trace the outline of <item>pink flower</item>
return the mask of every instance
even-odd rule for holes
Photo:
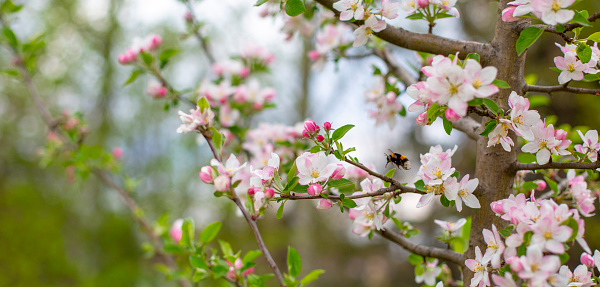
[[[381,12],[383,16],[389,19],[394,19],[398,16],[397,12],[400,8],[400,3],[394,2],[396,3],[391,3],[390,0],[382,0],[381,8]]]
[[[427,112],[424,112],[420,114],[416,117],[416,123],[421,126],[424,126],[429,124],[429,122],[427,118]]]
[[[531,286],[543,286],[543,282],[545,282],[549,275],[558,271],[561,265],[559,257],[554,255],[548,255],[544,256],[542,250],[539,246],[531,246],[527,248],[526,255],[521,256],[520,258],[523,268],[518,274],[519,277],[525,279],[531,279]]]
[[[169,235],[173,241],[178,242],[180,241],[183,233],[182,229],[183,221],[184,223],[183,219],[177,219],[172,225],[170,231],[169,230]]]
[[[594,258],[589,254],[584,252],[584,253],[581,254],[580,260],[582,264],[583,264],[589,268],[593,268],[595,265]]]
[[[492,223],[492,231],[485,229],[483,231],[484,240],[487,244],[487,248],[484,257],[491,259],[491,266],[494,268],[501,268],[501,261],[502,257],[505,247],[502,239],[498,232],[496,227]]]
[[[532,126],[533,140],[522,147],[522,152],[535,153],[536,155],[537,163],[541,165],[548,163],[550,159],[551,153],[554,152],[554,148],[558,146],[561,142],[555,138],[554,128],[552,124],[546,126],[544,122],[541,121],[533,127]]]
[[[149,40],[147,48],[151,51],[157,49],[162,43],[162,38],[158,35],[151,35]]]
[[[468,221],[464,218],[462,218],[455,222],[450,222],[438,220],[434,220],[434,222],[447,232],[450,234],[452,234],[459,231],[464,225]]]
[[[555,57],[554,60],[556,67],[562,71],[559,76],[558,80],[560,84],[564,84],[572,80],[580,81],[585,77],[583,72],[589,69],[589,67],[578,60],[575,55],[568,54],[563,57]]]
[[[472,277],[470,286],[490,286],[489,274],[487,270],[487,267],[490,259],[483,257],[479,246],[475,246],[475,251],[476,259],[467,259],[465,262],[466,267],[470,269],[471,271],[475,273],[473,279]]]
[[[114,147],[112,151],[112,155],[117,159],[121,159],[123,155],[123,151],[122,148],[118,147]]]
[[[319,132],[320,128],[315,122],[311,120],[307,120],[304,124],[304,132],[305,130],[307,134],[311,135],[315,134]]]
[[[322,186],[319,184],[313,184],[309,186],[307,190],[307,193],[312,196],[317,195],[319,195],[322,191]]]
[[[209,166],[206,166],[202,167],[199,173],[199,176],[202,181],[208,184],[212,184],[213,182],[212,168]]]
[[[533,182],[539,186],[535,189],[538,191],[542,191],[545,190],[546,186],[547,188],[547,183],[543,180],[537,180]]]
[[[181,122],[182,120],[182,125],[177,129],[177,133],[184,133],[184,134],[197,129],[199,127],[207,128],[211,126],[214,122],[214,112],[210,108],[206,108],[202,112],[199,106],[195,110],[191,110],[189,115],[181,111],[178,112]]]
[[[317,209],[322,210],[326,210],[332,207],[332,202],[330,200],[326,199],[322,198],[324,199],[319,200],[317,207]]]
[[[268,188],[264,191],[265,197],[265,198],[269,199],[273,198],[275,193],[274,189],[270,188]]]
[[[364,16],[364,8],[361,0],[341,0],[334,3],[333,8],[341,12],[340,15],[340,21],[347,21],[353,18],[356,20],[362,20]]]
[[[306,185],[310,183],[314,183],[321,182],[328,180],[335,171],[337,169],[337,165],[332,163],[328,165],[328,161],[327,157],[323,151],[316,153],[310,153],[306,152],[296,159],[296,163],[298,171],[299,184]]]
[[[364,25],[362,25],[358,28],[353,33],[356,37],[352,47],[358,47],[362,46],[366,44],[368,40],[368,36],[372,35],[375,32],[379,32],[386,28],[387,25],[385,21],[379,20],[372,14],[364,23]]]
[[[511,124],[513,129],[517,135],[529,140],[533,139],[533,134],[531,131],[531,127],[534,125],[540,120],[540,116],[538,112],[534,110],[529,110],[530,105],[529,100],[525,98],[518,95],[514,90],[509,97],[509,105],[511,108]]]
[[[329,122],[325,122],[323,125],[323,127],[325,130],[326,131],[330,131],[331,129],[331,123]]]
[[[163,98],[167,93],[168,89],[161,84],[155,81],[150,81],[152,82],[149,82],[146,90],[146,94],[150,95],[152,98],[157,99]]]
[[[535,15],[539,18],[546,24],[553,25],[566,23],[573,19],[574,11],[560,8],[566,8],[572,5],[576,0],[536,0],[532,2],[532,8]]]
[[[223,175],[219,175],[214,181],[214,185],[217,191],[224,192],[228,191],[230,187],[231,180],[229,176]]]
[[[325,140],[323,139],[325,139],[323,135],[317,135],[316,140],[318,141],[316,142],[321,142]]]
[[[446,119],[450,121],[450,122],[454,122],[458,121],[461,117],[455,112],[451,109],[449,108],[445,111],[445,115]]]
[[[482,68],[478,61],[471,59],[467,59],[464,68],[466,75],[466,79],[468,83],[472,86],[475,91],[475,97],[486,98],[494,94],[498,93],[499,88],[493,84],[497,74],[497,68],[491,66]]]
[[[346,168],[341,164],[337,164],[337,168],[336,169],[331,176],[331,179],[335,180],[343,178],[346,172]]]
[[[516,21],[520,19],[519,17],[514,17],[513,14],[517,6],[509,6],[503,10],[502,13],[502,18],[504,22],[511,22]]]
[[[598,153],[600,150],[600,144],[598,141],[598,134],[597,130],[589,130],[584,136],[581,131],[577,130],[583,143],[582,145],[575,145],[575,149],[577,152],[585,154],[588,159],[593,162],[597,162]]]

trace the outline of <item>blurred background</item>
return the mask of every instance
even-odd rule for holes
[[[211,71],[196,39],[180,37],[185,31],[185,6],[174,0],[30,0],[15,2],[26,6],[14,19],[12,26],[19,38],[26,39],[43,34],[47,46],[38,62],[39,71],[34,80],[50,110],[57,114],[65,110],[82,112],[91,132],[86,142],[110,149],[122,147],[125,173],[141,182],[133,195],[151,221],[168,212],[170,222],[183,217],[193,217],[199,230],[213,221],[225,222],[220,237],[244,252],[256,248],[256,244],[244,220],[236,215],[233,203],[212,196],[211,188],[197,179],[200,167],[208,164],[210,153],[206,145],[198,144],[194,136],[174,133],[180,122],[175,109],[164,111],[163,105],[144,93],[149,78],[144,78],[127,87],[123,86],[132,68],[119,65],[116,59],[135,39],[154,33],[163,36],[163,46],[181,49],[167,69],[167,78],[178,89],[195,88]],[[82,182],[69,183],[63,167],[40,168],[39,151],[44,145],[47,130],[33,106],[22,83],[13,77],[1,76],[0,81],[0,244],[0,286],[172,286],[145,256],[141,246],[147,239],[118,195],[93,178]],[[243,47],[250,44],[266,47],[276,58],[272,74],[260,79],[277,90],[276,108],[264,112],[254,120],[292,125],[309,118],[319,123],[330,121],[335,125],[353,124],[357,126],[345,138],[345,146],[356,146],[355,156],[383,172],[387,148],[406,155],[413,161],[413,169],[396,176],[405,182],[416,174],[420,153],[427,153],[430,145],[441,144],[445,149],[460,145],[452,163],[463,175],[474,171],[474,144],[459,132],[446,135],[439,121],[427,128],[414,125],[415,113],[399,119],[395,129],[384,125],[374,128],[375,120],[368,117],[363,94],[372,84],[372,64],[384,69],[384,64],[373,57],[328,63],[321,71],[311,70],[307,57],[309,43],[297,35],[288,40],[281,31],[283,19],[262,18],[251,0],[204,0],[193,5],[198,17],[206,24],[203,31],[210,39],[216,58],[222,60],[241,52]],[[304,275],[313,269],[322,268],[327,272],[311,286],[415,286],[413,268],[406,260],[407,252],[375,236],[372,240],[351,234],[351,221],[335,210],[317,211],[314,202],[286,204],[284,217],[278,221],[271,210],[259,223],[265,240],[278,262],[284,267],[288,244],[295,247],[303,257]],[[483,0],[458,1],[462,17],[440,20],[433,33],[452,38],[491,41],[498,2]],[[558,115],[558,122],[600,128],[600,98],[588,95],[575,96],[556,93],[550,106],[539,108],[543,115]],[[415,240],[431,245],[442,246],[435,238],[441,231],[432,224],[432,218],[455,220],[469,215],[468,209],[460,214],[434,204],[415,210],[416,198],[407,195],[397,208],[399,218],[412,223],[422,231]],[[561,38],[546,34],[529,52],[527,72],[537,74],[538,84],[555,85],[558,74],[548,68],[561,52],[553,43]],[[597,216],[588,220],[587,239],[592,249],[600,248],[600,231]],[[414,52],[390,47],[406,69],[420,65]],[[404,20],[402,15],[393,24],[418,32],[427,32],[425,22]],[[11,56],[4,46],[0,51],[0,67],[10,67]],[[600,10],[600,3],[590,0],[576,5],[577,9]],[[263,261],[258,259],[258,274],[269,272]],[[403,96],[406,106],[412,102],[408,96]]]

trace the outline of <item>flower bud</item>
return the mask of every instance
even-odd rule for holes
[[[445,113],[445,115],[446,119],[450,121],[450,122],[454,122],[458,121],[461,117],[454,111],[451,109],[447,109]]]
[[[122,148],[118,147],[114,147],[112,151],[112,155],[117,159],[121,159],[123,155],[123,151]]]
[[[418,4],[420,8],[425,8],[430,4],[429,1],[430,0],[418,0]]]
[[[320,129],[318,125],[313,121],[311,120],[306,120],[304,124],[304,130],[306,130],[308,134],[318,133],[319,129]]]
[[[320,56],[319,52],[315,50],[308,52],[308,56],[310,60],[314,61],[318,59]]]
[[[318,141],[316,142],[321,142],[325,140],[323,139],[325,139],[323,135],[317,135],[316,140]]]
[[[419,114],[416,119],[416,123],[421,126],[424,126],[429,124],[427,117],[427,112],[422,112],[424,113]]]
[[[330,178],[335,180],[343,178],[346,172],[346,171],[345,167],[341,164],[337,164],[337,168],[336,169],[333,173]]]
[[[229,176],[224,175],[220,175],[214,180],[214,184],[217,191],[224,192],[229,190],[231,181],[229,177]]]
[[[506,263],[510,265],[511,270],[515,272],[519,272],[523,270],[523,266],[521,261],[520,261],[519,257],[515,256],[513,256],[506,259],[505,258]]]
[[[589,268],[593,268],[595,265],[593,257],[590,254],[586,253],[582,253],[580,259],[581,263],[585,265]]]
[[[148,48],[151,51],[156,49],[161,46],[162,42],[162,38],[158,35],[152,35],[150,39],[150,42]]]
[[[149,82],[146,90],[146,94],[150,95],[152,98],[157,99],[163,98],[167,93],[168,89],[161,84],[155,81],[150,81],[152,82]]]
[[[303,129],[302,133],[303,137],[307,137],[306,138],[310,137],[310,136],[305,129],[304,131]]]
[[[249,268],[242,273],[243,278],[244,277],[248,277],[247,276],[254,273],[254,267],[250,267],[252,268]]]
[[[264,193],[265,194],[265,198],[269,199],[274,197],[275,192],[274,189],[271,188],[267,188]]]
[[[193,22],[193,17],[191,13],[190,12],[187,12],[184,14],[184,18],[186,22],[191,23]]]
[[[332,202],[330,200],[322,198],[318,203],[317,208],[317,209],[322,210],[326,210],[332,207]]]
[[[237,270],[239,270],[243,268],[243,263],[241,258],[237,258],[234,263],[233,267]]]
[[[556,139],[561,141],[565,140],[567,136],[567,132],[561,129],[556,129],[555,132],[555,137]]]
[[[330,131],[331,129],[331,123],[329,122],[325,122],[323,125],[323,126],[325,130],[326,131]]]
[[[547,185],[547,183],[543,180],[537,180],[533,182],[539,186],[535,189],[538,191],[542,191],[546,189]]]
[[[199,171],[199,176],[201,180],[205,183],[209,184],[213,183],[212,168],[209,166],[204,166],[203,168],[202,166],[200,173]]]
[[[249,196],[254,196],[256,192],[256,188],[255,187],[252,187],[248,188],[247,192]]]
[[[490,204],[491,209],[497,214],[504,214],[503,206],[503,202],[501,201],[495,201]]]
[[[519,17],[514,17],[513,14],[517,6],[509,6],[503,10],[502,13],[502,20],[505,22],[511,22],[516,21],[520,19]]]
[[[177,219],[172,225],[170,231],[169,230],[169,235],[173,241],[178,242],[181,240],[182,235],[183,231],[182,232],[183,219]]]
[[[307,192],[310,195],[319,195],[322,191],[322,186],[319,184],[313,184],[308,187]]]

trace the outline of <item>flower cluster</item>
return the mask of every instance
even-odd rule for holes
[[[178,113],[183,124],[177,128],[177,133],[187,133],[198,129],[205,130],[211,127],[214,123],[214,119],[215,115],[211,108],[204,108],[197,105],[196,109],[190,109],[190,115],[180,111]]]
[[[353,33],[356,37],[353,46],[358,47],[366,44],[370,36],[375,32],[379,32],[386,28],[388,24],[382,19],[394,19],[398,16],[397,12],[400,8],[400,3],[393,3],[388,0],[383,0],[380,8],[370,8],[371,5],[374,5],[374,2],[369,2],[365,8],[365,3],[361,0],[341,0],[333,4],[334,9],[340,11],[340,21],[348,21],[352,19],[359,20],[365,20],[363,24],[358,27]],[[377,14],[380,18],[376,18]]]
[[[513,140],[509,137],[508,132],[509,130],[513,130],[517,135],[529,139],[533,138],[532,128],[540,121],[540,116],[538,112],[534,110],[529,110],[530,105],[529,100],[523,97],[519,96],[516,92],[512,92],[509,97],[509,101],[508,102],[511,109],[510,119],[500,119],[494,130],[488,135],[489,139],[487,147],[490,147],[500,143],[506,151],[511,151],[511,146],[515,146]]]
[[[454,60],[444,56],[439,55],[434,57],[431,66],[426,66],[421,69],[424,74],[428,77],[427,80],[410,86],[407,90],[407,94],[416,100],[408,109],[410,111],[418,111],[425,107],[425,111],[417,117],[417,123],[421,125],[429,124],[427,117],[427,112],[433,104],[446,107],[445,111],[445,117],[451,121],[455,121],[467,115],[468,102],[476,98],[486,98],[498,92],[500,89],[493,84],[498,70],[494,67],[488,67],[482,68],[478,61],[472,59],[468,59],[460,66],[458,57],[454,57]]]
[[[417,207],[422,207],[426,205],[437,195],[442,195],[447,199],[455,202],[458,211],[462,211],[462,203],[472,208],[480,208],[480,203],[473,193],[478,184],[478,179],[473,179],[469,180],[469,175],[464,176],[459,183],[457,177],[453,176],[456,170],[452,166],[451,157],[457,149],[456,145],[453,150],[448,150],[444,151],[440,145],[431,147],[429,152],[421,156],[421,165],[417,174],[417,180],[423,184],[426,190],[425,194],[421,196]]]
[[[260,123],[257,128],[248,130],[246,134],[246,140],[241,146],[250,153],[251,163],[255,168],[266,166],[271,157],[272,152],[280,155],[284,163],[306,148],[307,144],[302,138],[302,126],[299,124],[295,126],[288,126],[281,124],[276,124]]]
[[[561,72],[558,78],[559,84],[565,84],[572,80],[579,81],[584,80],[584,73],[591,74],[597,74],[599,71],[596,67],[600,58],[600,51],[597,47],[597,43],[592,48],[592,55],[590,60],[589,58],[587,63],[582,62],[579,58],[577,52],[578,47],[574,44],[567,44],[563,47],[557,43],[556,44],[564,54],[564,57],[559,56],[555,57],[554,60],[556,66]]]
[[[519,17],[532,14],[537,18],[542,20],[546,24],[553,25],[566,23],[573,19],[575,12],[566,8],[572,5],[576,0],[516,0],[509,3],[509,6],[503,10],[502,17],[505,22],[515,21],[519,19]]]
[[[315,49],[309,52],[308,57],[314,62],[312,67],[315,69],[321,69],[326,61],[327,59],[327,54],[333,51],[339,51],[340,53],[348,47],[350,42],[347,36],[351,29],[346,25],[342,24],[327,24],[317,32],[315,38],[316,38]]]
[[[210,163],[212,165],[202,167],[199,173],[199,176],[202,181],[208,184],[213,184],[217,192],[225,193],[230,192],[232,185],[232,180],[234,183],[238,181],[243,174],[242,170],[246,167],[247,163],[240,164],[240,162],[234,154],[231,154],[224,164],[213,158]]]
[[[253,207],[255,216],[259,216],[266,206],[270,199],[274,197],[275,191],[273,188],[273,180],[275,176],[278,176],[280,165],[280,156],[272,152],[271,157],[268,161],[266,166],[261,169],[256,169],[252,166],[250,166],[250,187],[248,190],[248,194],[254,201]]]
[[[466,260],[465,265],[476,274],[471,281],[470,286],[491,286],[489,275],[492,270],[505,270],[505,276],[492,275],[492,281],[499,286],[516,286],[514,278],[521,280],[529,286],[568,286],[590,286],[594,285],[592,274],[589,270],[594,267],[594,259],[588,254],[582,254],[581,260],[583,264],[577,267],[573,274],[566,265],[561,266],[561,257],[567,250],[567,243],[573,240],[577,240],[585,251],[592,253],[582,237],[584,230],[584,223],[577,210],[571,209],[565,204],[558,204],[551,199],[537,200],[535,198],[527,199],[524,194],[512,195],[507,199],[491,203],[492,210],[503,219],[511,223],[508,228],[500,231],[492,224],[492,230],[483,229],[483,234],[487,247],[484,254],[476,246],[476,258]]]
[[[439,18],[442,14],[450,16],[459,17],[461,16],[455,6],[457,1],[455,0],[402,0],[401,4],[401,8],[405,11],[412,15],[419,14],[424,15],[417,19],[426,18],[426,19],[433,18]]]
[[[125,53],[119,55],[118,58],[119,63],[124,65],[136,63],[139,53],[143,53],[153,51],[160,47],[162,43],[162,38],[158,35],[151,35],[144,39],[134,39],[134,42],[131,47],[127,49]]]
[[[399,89],[395,87],[397,82],[396,78],[390,76],[386,77],[376,73],[374,85],[364,94],[367,102],[375,104],[376,109],[368,112],[370,116],[376,120],[376,127],[383,123],[387,123],[391,130],[394,128],[396,123],[396,115],[400,114],[404,111],[404,107],[398,100]]]
[[[377,197],[366,197],[353,200],[358,205],[350,210],[349,217],[353,222],[353,233],[362,236],[366,236],[376,229],[381,229],[383,225],[388,219],[384,212],[387,204],[391,213],[392,209],[392,205],[389,202],[389,198],[385,196],[381,196]],[[362,190],[353,194],[354,195],[367,194],[373,193],[384,187],[384,182],[379,178],[373,180],[369,179],[364,179],[360,185]]]

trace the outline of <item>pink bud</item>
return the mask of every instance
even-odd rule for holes
[[[113,156],[117,159],[121,159],[123,155],[123,151],[122,148],[118,147],[114,147],[116,148],[113,148],[112,152]]]
[[[229,190],[231,181],[229,177],[229,176],[224,175],[220,175],[214,180],[214,184],[217,191],[224,192]]]
[[[322,186],[319,184],[313,184],[308,187],[307,192],[310,195],[319,195],[322,191]]]
[[[393,104],[395,101],[397,97],[396,93],[389,91],[391,92],[388,92],[385,96],[387,104]]]
[[[446,119],[450,121],[450,122],[454,122],[458,121],[461,117],[455,112],[451,109],[447,109],[445,113],[445,115]]]
[[[267,188],[264,193],[265,194],[265,198],[269,199],[274,197],[275,192],[274,189],[271,188]]]
[[[129,64],[128,59],[127,55],[123,54],[122,54],[118,56],[118,62],[123,65]]]
[[[234,263],[234,268],[237,270],[239,270],[243,268],[243,263],[241,258],[237,258]]]
[[[518,256],[513,256],[506,259],[505,259],[507,264],[508,263],[510,266],[511,270],[515,272],[519,272],[523,270],[523,266]]]
[[[330,178],[333,179],[339,179],[343,178],[346,172],[346,171],[345,167],[341,164],[337,164],[337,168],[336,169],[333,173]]]
[[[315,122],[311,120],[306,120],[304,124],[304,128],[307,132],[308,134],[312,134],[318,132],[320,128],[319,127]]]
[[[240,77],[245,78],[248,76],[249,76],[250,72],[250,68],[246,67],[243,67],[240,72]]]
[[[418,0],[418,4],[420,8],[425,8],[430,4],[429,1],[430,0]]]
[[[255,192],[256,194],[256,189],[253,187],[249,187],[247,191],[248,195],[253,196],[254,196]]]
[[[205,183],[209,184],[213,183],[212,168],[209,166],[204,166],[203,168],[202,166],[200,173],[199,171],[199,176],[201,180]]]
[[[567,136],[567,132],[561,129],[556,129],[555,132],[555,137],[556,139],[561,141],[565,140]]]
[[[182,231],[183,219],[177,219],[172,225],[170,231],[169,230],[169,235],[173,241],[178,242],[181,240],[182,234],[183,233]]]
[[[422,112],[424,113],[419,114],[416,119],[416,123],[421,126],[424,126],[429,124],[427,117],[427,112]]]
[[[310,60],[315,61],[320,57],[320,55],[318,51],[314,50],[309,52],[308,51],[308,56]]]
[[[519,17],[514,17],[513,14],[517,6],[509,6],[502,11],[502,20],[505,22],[511,22],[516,21],[520,19]]]
[[[504,214],[503,203],[502,201],[495,201],[490,204],[492,211],[493,211],[497,214]]]
[[[254,273],[254,267],[250,267],[252,268],[249,268],[242,273],[243,278],[244,277],[248,277],[247,276]]]
[[[162,43],[162,38],[158,35],[152,35],[150,41],[148,48],[151,51],[157,49]]]
[[[191,13],[190,12],[186,12],[184,15],[185,22],[186,21],[190,23],[194,22],[193,21],[193,18]]]
[[[331,129],[331,123],[329,122],[325,122],[323,125],[323,126],[326,131],[330,131]]]
[[[586,253],[582,253],[580,259],[581,263],[585,265],[589,268],[591,268],[595,266],[594,260],[592,256],[591,255]]]
[[[317,135],[316,140],[318,141],[316,142],[321,142],[325,140],[323,139],[325,139],[323,135]]]
[[[310,136],[306,130],[303,130],[302,133],[303,137],[308,137],[306,138],[310,137]]]
[[[332,202],[330,200],[326,199],[322,199],[318,202],[317,209],[322,210],[326,210],[332,207]]]
[[[536,190],[541,191],[545,190],[547,186],[547,183],[543,180],[537,180],[533,182],[539,186],[536,189]]]

